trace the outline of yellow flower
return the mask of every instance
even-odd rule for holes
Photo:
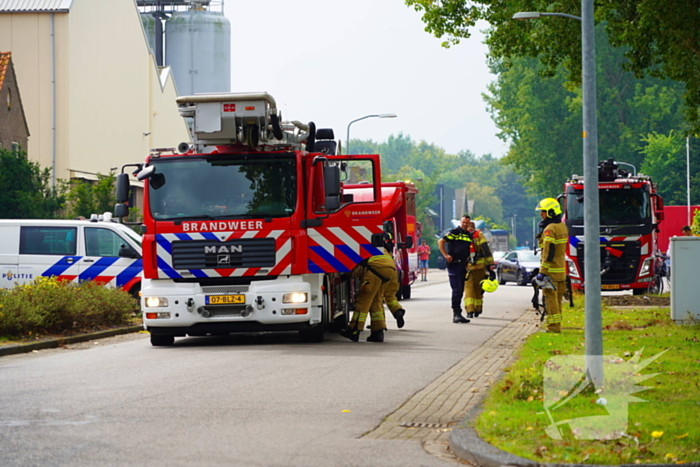
[[[665,433],[662,431],[653,431],[651,434],[652,437],[655,438],[659,438]]]

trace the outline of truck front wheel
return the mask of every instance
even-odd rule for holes
[[[324,341],[325,331],[324,326],[321,324],[314,326],[303,329],[299,331],[300,340],[305,343],[320,343]]]
[[[174,344],[174,336],[171,335],[153,334],[151,332],[150,339],[152,346],[170,346]]]

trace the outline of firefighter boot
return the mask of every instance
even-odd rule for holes
[[[406,312],[405,310],[401,308],[396,311],[395,316],[398,328],[403,328],[405,324],[404,316]]]
[[[469,318],[470,319],[475,317],[473,312],[467,312],[467,318]]]
[[[462,323],[469,323],[470,321],[470,320],[465,318],[460,314],[455,314],[453,317],[453,323],[457,323],[455,324]]]
[[[347,328],[342,330],[338,333],[342,336],[354,342],[358,342],[359,341],[359,337],[360,331],[355,329],[349,328]]]
[[[367,342],[384,342],[384,329],[376,331],[372,331],[370,335],[367,339]]]

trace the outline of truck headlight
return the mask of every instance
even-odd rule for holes
[[[639,276],[643,276],[648,275],[651,273],[651,264],[652,258],[646,258],[642,264],[640,271]]]
[[[307,297],[307,293],[293,292],[284,294],[282,301],[284,303],[303,303],[307,302],[308,298]]]
[[[145,303],[145,307],[149,308],[164,307],[168,307],[168,302],[167,298],[163,297],[146,297],[144,301]]]
[[[574,262],[570,260],[567,259],[568,275],[571,277],[580,277],[577,270]]]

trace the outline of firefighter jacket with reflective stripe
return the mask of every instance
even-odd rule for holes
[[[381,279],[383,283],[389,282],[392,277],[392,271],[386,272],[380,271],[385,268],[396,270],[396,266],[394,260],[391,255],[388,254],[386,250],[383,250],[385,254],[372,256],[360,262],[353,272],[354,277],[361,277],[366,269]]]
[[[475,256],[474,254],[473,260],[470,260],[467,265],[467,270],[478,270],[485,269],[486,266],[493,264],[493,259],[488,242],[484,235],[478,230],[476,230],[472,233]]]
[[[568,242],[568,229],[564,223],[560,222],[547,225],[542,233],[542,245],[540,273],[547,275],[554,281],[566,281],[566,263],[565,256],[566,246]]]
[[[453,258],[453,262],[464,263],[469,259],[472,242],[471,234],[467,231],[463,230],[458,226],[450,231],[443,238],[447,244],[447,250],[449,254]]]

